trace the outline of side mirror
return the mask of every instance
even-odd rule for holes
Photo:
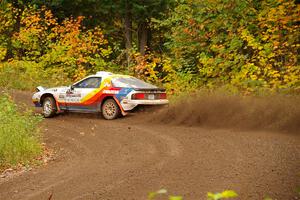
[[[70,88],[70,90],[74,90],[74,85],[71,85]]]

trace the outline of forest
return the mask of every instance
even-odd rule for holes
[[[89,74],[103,70],[132,75],[145,80],[165,87],[169,92],[177,94],[188,91],[192,92],[202,89],[212,90],[221,88],[228,91],[246,94],[255,94],[264,91],[292,93],[298,93],[300,86],[299,44],[300,22],[300,6],[297,1],[289,0],[154,0],[84,0],[35,0],[31,1],[23,0],[1,0],[0,14],[0,87],[32,90],[38,85],[50,86],[65,84],[78,80]]]
[[[195,199],[207,196],[207,200],[215,200],[231,198],[250,199],[299,199],[300,113],[300,0],[0,0],[0,196],[5,199],[101,199],[146,199],[147,192],[149,200],[162,196],[172,200]],[[166,104],[163,109],[129,114],[112,121],[99,119],[99,112],[104,110],[101,102],[97,102],[97,115],[70,114],[68,108],[62,113],[53,95],[44,97],[54,100],[49,103],[57,118],[43,119],[38,109],[32,109],[32,100],[43,106],[43,111],[47,108],[45,101],[32,98],[32,94],[37,86],[51,87],[71,84],[99,71],[106,71],[133,76],[166,89],[162,89]],[[115,102],[115,111],[119,108],[112,96],[105,100]],[[65,93],[74,89],[73,84]],[[92,92],[96,100],[100,99]]]

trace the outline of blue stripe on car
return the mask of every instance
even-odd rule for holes
[[[116,94],[116,97],[119,101],[120,103],[123,99],[124,98],[133,90],[135,89],[132,88],[123,88],[118,92],[120,93]]]

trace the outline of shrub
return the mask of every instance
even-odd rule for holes
[[[10,61],[12,62],[0,63],[0,87],[8,89],[31,90],[40,85],[47,86],[55,86],[63,84],[67,84],[70,83],[70,80],[64,72],[64,68],[49,68],[45,69],[39,64],[32,61]]]
[[[83,26],[83,15],[76,18],[66,18],[60,23],[50,10],[45,7],[38,8],[30,5],[24,7],[24,9],[16,9],[9,3],[0,9],[0,61],[6,61],[15,60],[27,62],[34,65],[39,64],[40,69],[45,70],[53,69],[62,71],[72,79],[77,80],[90,73],[101,70],[108,69],[109,65],[108,59],[111,53],[111,49],[108,45],[108,41],[104,37],[102,30],[98,27],[87,29]],[[25,66],[28,70],[30,65]],[[19,16],[18,20],[15,16]]]
[[[207,0],[200,1],[194,0],[183,0],[170,12],[170,16],[159,22],[160,26],[170,29],[165,33],[168,40],[165,44],[172,59],[172,64],[176,67],[176,71],[185,73],[190,72],[196,75],[204,85],[215,88],[225,84],[229,84],[239,88],[241,90],[249,90],[251,92],[257,88],[268,88],[272,90],[294,88],[299,88],[300,84],[299,55],[299,33],[300,27],[298,22],[299,16],[300,6],[291,0],[281,1],[266,0],[262,1],[230,0],[226,1],[220,0],[213,1]]]
[[[12,101],[9,96],[5,94],[1,94],[0,99],[0,158],[0,169],[3,168],[16,165],[16,164],[21,163],[25,164],[27,163],[36,156],[38,156],[41,152],[41,146],[39,142],[39,133],[37,129],[38,122],[41,122],[41,117],[33,116],[31,112],[27,111],[21,114],[19,113],[16,105]]]

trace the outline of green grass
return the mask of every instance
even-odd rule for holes
[[[41,117],[32,115],[33,114],[29,111],[20,112],[16,105],[11,99],[8,95],[0,93],[0,156],[0,170],[8,167],[12,167],[18,164],[26,164],[30,162],[33,158],[41,154],[42,150],[40,143],[40,137],[37,126],[40,121],[41,121]]]
[[[23,90],[34,90],[37,86],[41,85],[46,87],[50,87],[70,84],[70,81],[67,76],[64,72],[63,68],[49,68],[45,69],[41,64],[30,61],[12,61],[10,62],[0,62],[0,88],[10,89]]]

